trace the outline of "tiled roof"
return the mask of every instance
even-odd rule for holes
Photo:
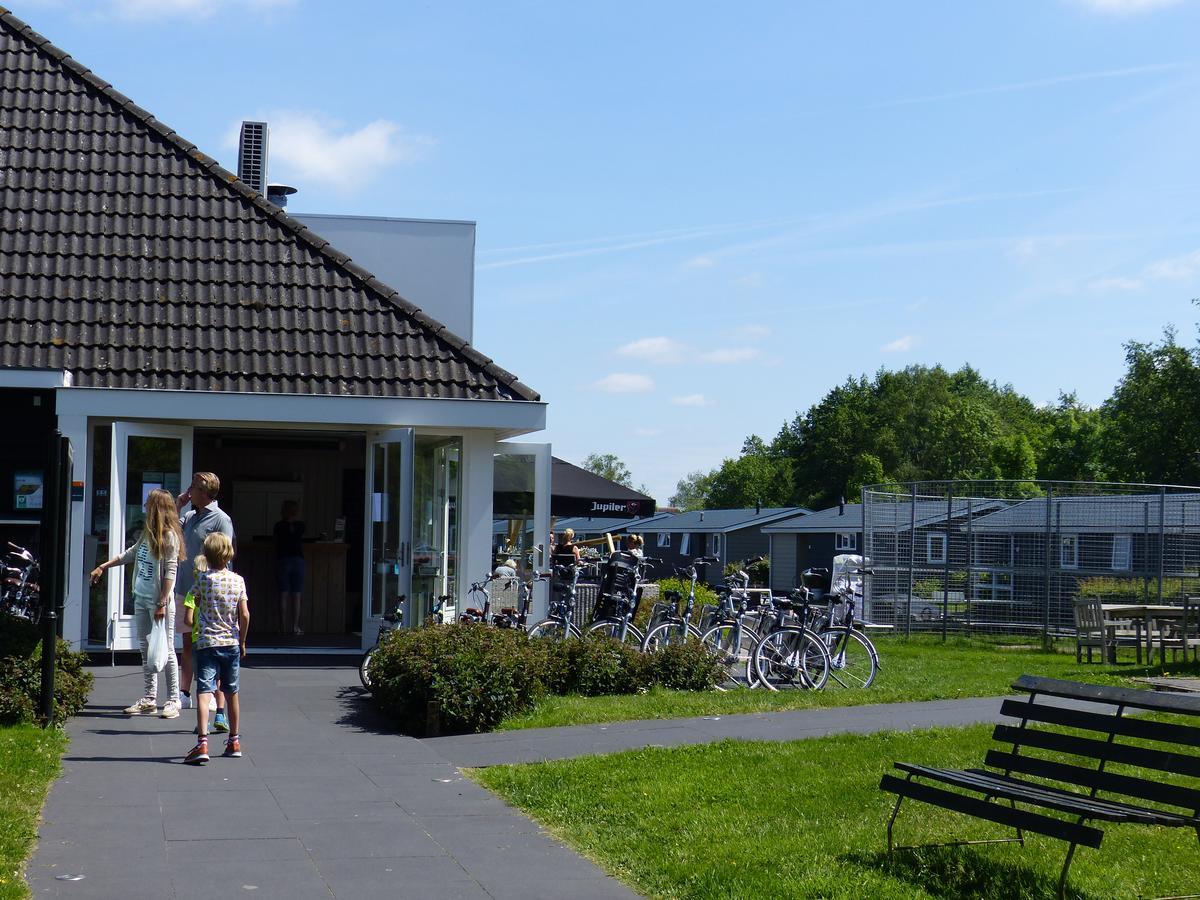
[[[0,8],[0,368],[68,370],[74,386],[362,396],[537,400],[539,395],[259,195],[195,147],[4,10]]]
[[[628,529],[636,533],[658,532],[687,533],[727,532],[757,525],[763,525],[807,512],[803,507],[785,507],[787,508],[731,509],[692,511],[679,513],[664,521],[657,521]]]

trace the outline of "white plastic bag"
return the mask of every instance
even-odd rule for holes
[[[172,649],[166,632],[165,617],[155,619],[148,642],[147,654],[149,666],[155,671],[160,671],[167,665],[168,655]]]

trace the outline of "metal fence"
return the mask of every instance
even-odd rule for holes
[[[1072,482],[945,481],[871,486],[863,489],[864,547],[874,574],[867,579],[864,608],[867,619],[905,632],[978,633],[999,632],[1040,634],[1044,640],[1074,632],[1073,601],[1078,596],[1097,596],[1107,601],[1176,602],[1200,592],[1200,487]]]

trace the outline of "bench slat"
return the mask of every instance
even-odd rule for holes
[[[992,768],[1045,778],[1079,786],[1165,804],[1195,812],[1200,809],[1200,790],[1163,783],[1132,776],[1102,771],[1005,751],[988,750],[984,764]]]
[[[1016,809],[921,783],[885,774],[880,781],[880,789],[902,796],[1011,827],[1019,828],[1092,848],[1100,848],[1104,833],[1099,829],[1024,810]]]
[[[995,727],[993,737],[998,741],[1023,746],[1027,746],[1094,759],[1122,763],[1192,777],[1200,777],[1200,757],[1155,749],[1137,747],[1029,728],[1024,728],[1002,724]]]
[[[1093,712],[1026,700],[1009,699],[1002,703],[1001,714],[1009,717],[1096,731],[1108,734],[1113,732],[1126,736],[1200,747],[1200,727],[1121,716],[1099,712]]]
[[[1186,694],[1115,687],[1103,685],[1084,684],[1070,681],[1027,675],[1023,675],[1011,686],[1016,690],[1065,698],[1123,705],[1141,709],[1164,712],[1170,712],[1200,716],[1200,695],[1195,696]]]

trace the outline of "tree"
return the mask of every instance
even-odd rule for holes
[[[1055,481],[1104,481],[1109,477],[1104,464],[1103,419],[1100,410],[1082,405],[1074,394],[1061,394],[1056,405],[1043,412],[1046,425],[1044,442],[1037,452],[1037,471],[1040,478]]]
[[[791,466],[785,456],[756,435],[752,435],[744,441],[741,457],[734,459],[726,459],[718,469],[711,473],[705,508],[716,509],[745,508],[757,506],[777,507],[790,505],[793,492]]]
[[[608,480],[615,482],[633,490],[633,483],[632,474],[628,467],[614,454],[610,453],[603,454],[591,453],[583,460],[582,468]]]
[[[691,472],[677,482],[676,489],[669,499],[670,505],[686,511],[705,509],[713,478],[717,470],[713,470],[707,473],[696,471]]]
[[[851,502],[859,502],[862,494],[862,488],[869,485],[882,483],[886,480],[882,464],[878,457],[868,453],[860,453],[855,458],[847,480],[844,496]]]
[[[1104,459],[1112,475],[1122,480],[1137,482],[1196,484],[1200,479],[1200,375],[1200,351],[1179,346],[1173,329],[1167,329],[1161,342],[1154,344],[1131,342],[1126,345],[1127,371],[1102,410]]]

